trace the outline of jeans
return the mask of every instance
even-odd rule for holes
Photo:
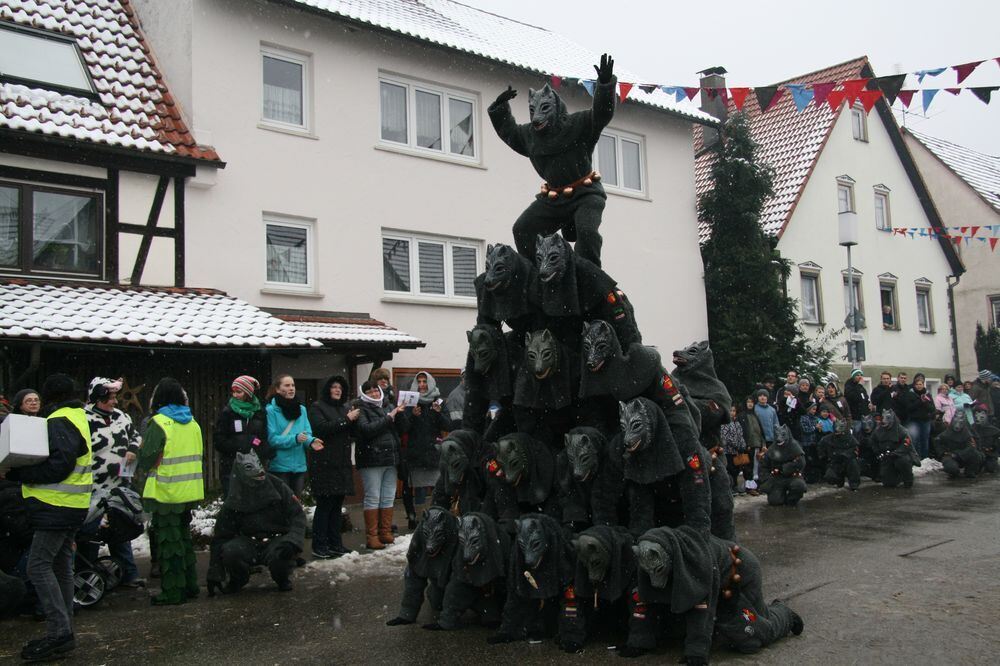
[[[108,543],[109,554],[119,560],[122,565],[122,582],[129,582],[137,580],[140,576],[139,572],[135,563],[130,542]],[[78,545],[78,553],[88,559],[91,563],[96,565],[100,547],[96,537],[101,521],[98,519],[84,525],[79,531],[81,535],[84,535],[93,539]]]
[[[913,445],[921,459],[925,459],[929,457],[929,452],[931,425],[931,421],[910,421],[906,426],[912,441]]]
[[[313,551],[325,549],[337,552],[345,551],[341,538],[342,510],[345,495],[335,495],[333,496],[315,496],[316,506],[312,526],[313,540]]]
[[[359,469],[364,489],[363,508],[367,510],[392,508],[395,498],[397,475],[395,466],[383,466],[379,467],[369,467]]]
[[[27,573],[37,595],[39,603],[46,619],[46,635],[51,638],[60,638],[73,633],[72,622],[74,595],[73,546],[76,529],[64,529],[60,530],[35,530],[27,564]]]
[[[282,480],[292,491],[296,497],[301,497],[305,483],[305,472],[272,472],[272,474]]]

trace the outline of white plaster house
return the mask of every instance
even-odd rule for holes
[[[865,375],[877,379],[880,370],[924,372],[932,385],[954,370],[955,362],[949,304],[949,281],[962,274],[963,267],[951,243],[913,240],[890,233],[891,226],[940,227],[941,223],[884,98],[867,115],[861,105],[840,104],[834,112],[827,104],[811,104],[799,113],[787,91],[763,115],[754,94],[749,96],[743,109],[750,117],[752,134],[759,147],[758,158],[775,169],[775,194],[763,207],[761,223],[766,233],[777,237],[777,249],[794,266],[787,284],[788,294],[799,301],[802,325],[808,335],[819,336],[845,326],[848,298],[846,249],[838,244],[838,213],[843,210],[857,212],[860,241],[852,248],[857,300],[867,326],[861,331],[866,345]],[[782,83],[838,82],[874,76],[866,58],[861,58],[803,75]],[[697,179],[699,192],[711,189],[709,150],[698,152]],[[852,366],[841,357],[833,368],[844,381]],[[837,338],[839,356],[846,356],[847,330]],[[724,86],[717,76],[702,86]],[[707,237],[708,227],[701,225],[702,238]]]
[[[527,89],[541,87],[553,75],[593,79],[600,45],[589,51],[551,32],[444,0],[342,2],[331,0],[132,0],[145,33],[194,135],[226,156],[225,171],[201,170],[189,187],[187,247],[189,281],[209,284],[297,323],[320,341],[322,323],[346,315],[387,321],[426,342],[426,348],[398,353],[390,361],[397,381],[406,383],[418,367],[446,376],[444,393],[466,360],[466,332],[475,322],[474,275],[482,269],[488,242],[512,243],[511,225],[539,189],[540,180],[527,161],[497,139],[485,110],[510,83],[521,92],[512,104],[518,121],[527,121]],[[646,342],[670,350],[707,335],[702,265],[697,243],[691,125],[715,120],[658,92],[648,95],[636,88],[617,110],[597,153],[609,196],[603,224],[603,267],[631,298]],[[325,360],[276,358],[273,370],[290,370],[302,384],[353,364],[349,359]],[[560,92],[572,112],[590,106],[591,98],[581,85],[563,85]],[[621,62],[615,65],[620,82],[634,80]],[[363,381],[370,366],[362,363],[355,376]]]
[[[966,228],[993,226],[995,231],[1000,231],[1000,157],[986,154],[905,128],[902,134],[946,227]],[[973,378],[978,370],[974,346],[976,324],[1000,326],[1000,252],[995,249],[999,233],[982,228],[974,238],[985,238],[956,246],[966,270],[954,289],[959,367],[962,379]]]

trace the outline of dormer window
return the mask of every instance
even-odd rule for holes
[[[44,31],[4,25],[0,29],[0,80],[30,87],[46,89],[61,93],[94,96],[94,90],[89,73],[85,65],[75,39]]]

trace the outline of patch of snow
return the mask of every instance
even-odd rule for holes
[[[934,472],[942,471],[943,467],[942,462],[929,458],[923,460],[920,466],[913,471],[914,477],[918,477],[925,476]]]
[[[336,559],[326,560],[315,560],[307,564],[306,568],[329,574],[331,578],[331,584],[346,582],[353,576],[367,577],[378,576],[400,576],[406,565],[406,555],[412,535],[397,536],[394,543],[379,551],[363,552],[354,551]]]
[[[222,506],[222,499],[216,499],[207,505],[193,510],[192,515],[191,528],[193,535],[207,538],[211,538],[214,534],[215,517]]]

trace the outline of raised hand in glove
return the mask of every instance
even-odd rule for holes
[[[412,624],[415,622],[401,617],[396,617],[386,622],[386,626],[395,626]]]
[[[599,83],[606,84],[611,82],[613,74],[614,59],[606,53],[601,56],[601,62],[599,66],[595,64],[594,68],[597,73]]]
[[[500,104],[508,102],[517,96],[517,91],[510,86],[498,96],[493,104]]]

